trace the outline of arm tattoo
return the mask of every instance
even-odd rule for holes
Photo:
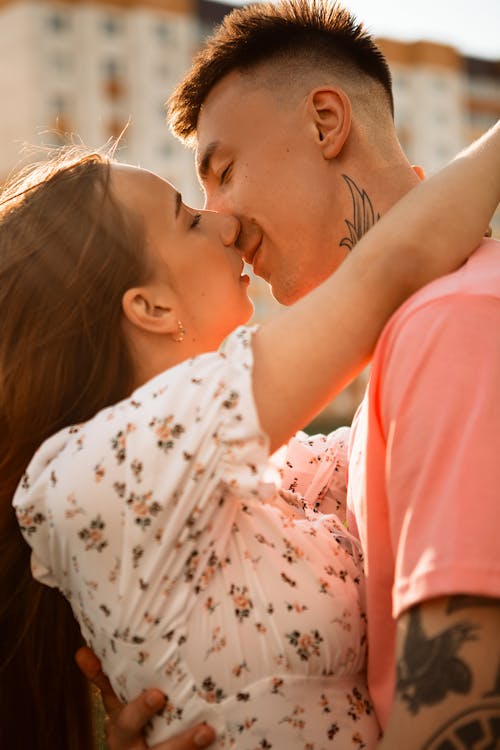
[[[450,691],[464,695],[470,691],[472,683],[472,674],[470,668],[458,655],[460,648],[464,642],[476,639],[475,632],[477,627],[467,622],[456,623],[432,637],[428,637],[423,630],[420,614],[420,608],[416,606],[408,612],[409,624],[402,653],[397,664],[396,690],[401,700],[406,703],[411,714],[416,715],[423,706],[435,705],[444,699]]]
[[[466,608],[487,607],[500,607],[500,599],[496,598],[472,595],[453,595],[448,600],[446,611],[447,615]]]
[[[349,231],[349,237],[345,237],[341,240],[340,245],[352,250],[354,246],[361,238],[376,222],[380,218],[380,214],[375,214],[371,201],[365,190],[360,190],[354,181],[346,175],[342,175],[350,191],[353,205],[353,220],[345,219],[345,222]]]
[[[500,698],[500,662],[497,667],[497,671],[495,681],[492,690],[485,693],[484,698],[491,698],[496,697]]]
[[[500,746],[500,700],[490,703],[470,707],[456,715],[437,730],[435,734],[423,745],[422,750],[497,750]]]
[[[446,611],[447,614],[455,612],[466,608],[493,607],[500,608],[500,599],[497,598],[473,595],[453,595],[448,600]],[[500,664],[499,662],[495,680],[492,690],[485,693],[483,697],[487,698],[500,697]]]

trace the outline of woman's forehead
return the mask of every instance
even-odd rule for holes
[[[112,187],[114,192],[118,199],[125,203],[128,208],[136,210],[145,211],[152,209],[159,203],[171,202],[175,204],[177,193],[176,189],[169,183],[154,173],[136,166],[127,164],[113,164],[111,169]]]

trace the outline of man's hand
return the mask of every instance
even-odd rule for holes
[[[110,750],[148,750],[148,746],[143,735],[143,730],[148,721],[164,706],[165,697],[161,691],[156,689],[148,689],[128,704],[122,704],[116,695],[107,677],[103,672],[100,661],[89,648],[80,648],[76,654],[76,661],[80,669],[87,678],[100,692],[107,716],[105,724],[107,740]],[[205,724],[201,724],[190,729],[174,738],[156,745],[149,750],[191,750],[208,747],[215,740],[215,733],[212,728]]]

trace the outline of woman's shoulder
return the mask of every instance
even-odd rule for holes
[[[184,410],[187,405],[194,406],[207,393],[208,398],[220,393],[227,381],[227,385],[235,384],[237,371],[251,369],[251,338],[255,327],[240,327],[229,335],[219,350],[201,354],[185,360],[177,365],[161,372],[133,391],[130,395],[118,402],[102,409],[86,422],[65,428],[48,440],[47,445],[54,446],[56,452],[60,452],[62,443],[75,442],[80,445],[84,435],[94,432],[99,433],[108,431],[102,427],[115,423],[129,424],[142,421],[141,412],[164,411],[170,407],[174,411]]]
[[[131,460],[144,462],[144,457],[162,456],[161,464],[171,463],[178,455],[205,456],[221,445],[232,446],[255,436],[262,438],[253,402],[251,382],[251,342],[252,329],[239,329],[229,336],[222,350],[199,355],[161,373],[137,389],[128,397],[101,410],[86,422],[64,428],[43,443],[28,466],[23,482],[26,487],[57,470],[66,474],[90,468],[96,481],[109,462],[119,471],[126,470]]]

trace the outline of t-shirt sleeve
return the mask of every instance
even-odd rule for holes
[[[500,443],[500,299],[485,296],[456,295],[433,301],[407,316],[388,344],[385,374],[380,384],[381,422],[387,440],[386,479],[389,520],[395,563],[395,579],[393,591],[393,612],[396,617],[408,607],[432,597],[461,593],[500,597],[500,576],[498,502],[500,479],[499,447]]]

